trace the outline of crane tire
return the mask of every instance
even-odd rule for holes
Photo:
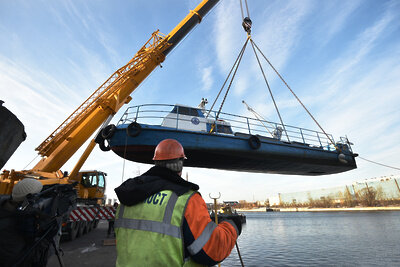
[[[104,128],[103,128],[101,132],[101,136],[105,139],[107,139],[111,138],[114,134],[116,130],[116,126],[113,124],[109,124],[111,125],[108,125]]]
[[[79,221],[78,231],[76,236],[79,237],[81,237],[83,235],[84,225],[83,221]]]
[[[72,241],[76,239],[79,228],[79,222],[71,222],[70,225],[70,229],[69,234],[68,236],[70,241]]]
[[[255,150],[259,149],[261,145],[261,141],[260,140],[257,136],[251,135],[249,139],[248,138],[248,142],[251,148]]]
[[[131,137],[135,137],[139,135],[141,133],[142,129],[141,125],[140,124],[136,122],[131,122],[133,123],[129,124],[126,130],[127,131],[127,135]]]

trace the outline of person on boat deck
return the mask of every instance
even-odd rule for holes
[[[273,132],[273,138],[278,139],[276,140],[281,140],[283,129],[281,126],[277,126]]]
[[[217,264],[229,256],[241,231],[242,226],[240,220],[233,221],[229,220],[223,221],[216,225],[211,219],[205,202],[198,191],[199,186],[185,180],[181,177],[185,156],[183,147],[179,142],[173,139],[165,139],[157,145],[154,154],[155,165],[145,173],[135,178],[128,179],[115,189],[120,203],[117,211],[115,225],[117,253],[116,266],[196,266],[203,265],[208,266]]]

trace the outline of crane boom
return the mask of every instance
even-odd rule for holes
[[[49,172],[54,172],[59,170],[68,160],[110,116],[114,115],[124,104],[128,103],[131,99],[130,95],[153,70],[164,61],[165,57],[201,20],[215,5],[220,0],[204,0],[193,10],[166,36],[157,31],[153,33],[151,37],[146,43],[127,64],[116,71],[48,137],[36,148],[39,154],[43,157],[36,165],[32,171]]]
[[[42,159],[30,170],[14,171],[4,170],[0,175],[0,195],[11,195],[14,185],[25,178],[33,178],[38,180],[42,185],[52,187],[58,184],[73,184],[76,191],[77,201],[80,205],[76,207],[75,202],[70,200],[71,216],[63,216],[62,230],[71,240],[81,233],[96,226],[98,222],[99,206],[103,204],[106,185],[106,173],[97,170],[79,171],[96,144],[93,138],[69,175],[67,172],[62,173],[60,169],[71,157],[93,134],[101,125],[105,126],[109,123],[113,115],[125,104],[131,100],[130,94],[137,88],[154,69],[164,61],[166,56],[215,5],[220,0],[204,0],[192,11],[166,36],[157,31],[153,33],[151,37],[129,62],[116,71],[54,131],[36,148]],[[87,214],[95,215],[87,218]]]

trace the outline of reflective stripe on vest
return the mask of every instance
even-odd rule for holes
[[[197,254],[209,240],[214,230],[217,226],[212,220],[211,222],[209,222],[201,234],[191,245],[187,247],[190,254],[193,255]]]
[[[167,235],[178,238],[182,238],[180,227],[171,225],[171,221],[174,208],[178,197],[173,191],[168,202],[164,213],[163,222],[152,221],[148,220],[131,219],[123,218],[125,206],[121,205],[117,218],[115,222],[115,227],[131,229],[138,230],[149,231]]]
[[[116,216],[115,225],[117,240],[117,267],[136,266],[163,266],[168,263],[171,266],[201,266],[189,258],[184,259],[184,252],[182,230],[182,225],[187,204],[190,198],[195,192],[190,191],[179,197],[172,191],[166,190],[157,193],[138,204],[133,206],[125,206],[121,204],[118,209]],[[194,255],[200,251],[209,239],[216,226],[213,222],[207,225],[201,234],[188,248],[189,254]]]

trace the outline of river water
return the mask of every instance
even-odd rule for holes
[[[250,212],[245,213],[247,221],[243,226],[243,231],[238,240],[239,249],[245,266],[400,266],[400,211],[381,211],[379,212]],[[236,248],[234,248],[229,256],[220,266],[241,266]]]

